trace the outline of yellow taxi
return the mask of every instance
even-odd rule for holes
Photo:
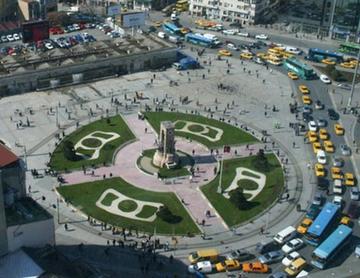
[[[342,179],[343,177],[343,175],[340,168],[336,167],[331,167],[331,171],[332,179]]]
[[[216,271],[219,272],[229,271],[238,270],[242,267],[239,261],[238,260],[234,260],[230,259],[232,260],[225,260],[224,262],[220,262],[216,264],[215,265]]]
[[[263,59],[268,56],[266,53],[260,52],[256,54],[256,56]]]
[[[297,232],[301,234],[305,234],[307,231],[309,227],[312,223],[313,222],[312,220],[308,218],[304,218],[303,220],[297,228]]]
[[[232,56],[232,53],[228,50],[224,49],[220,49],[218,52],[218,55],[221,56]]]
[[[334,65],[337,63],[333,60],[329,59],[325,59],[321,60],[321,62],[327,65]]]
[[[283,58],[285,59],[295,56],[293,54],[286,52],[282,51],[284,52],[281,52]]]
[[[296,73],[292,72],[288,72],[288,77],[293,80],[295,80],[299,79],[298,75]]]
[[[164,23],[161,21],[155,21],[153,24],[153,26],[159,28],[157,27],[162,27],[160,26]]]
[[[310,92],[310,91],[306,85],[300,85],[299,87],[299,91],[303,94],[309,94]]]
[[[315,173],[317,177],[324,177],[325,175],[325,169],[323,165],[319,163],[316,163],[315,166]]]
[[[349,226],[351,224],[351,220],[350,217],[346,216],[343,216],[340,221],[340,225],[341,224]]]
[[[249,60],[253,58],[253,55],[250,53],[244,52],[240,54],[240,58],[244,59],[248,59]]]
[[[258,262],[253,262],[243,263],[243,264],[242,268],[243,272],[248,273],[267,273],[269,270],[269,266],[266,264],[261,264],[263,263],[256,261]]]
[[[320,139],[325,140],[327,140],[329,136],[327,130],[325,128],[321,128],[319,131],[319,135]]]
[[[340,66],[344,68],[353,69],[354,69],[356,65],[352,63],[348,62],[342,62],[344,63],[340,63]]]
[[[344,129],[341,125],[337,123],[337,124],[334,125],[335,134],[338,135],[344,135],[345,130]]]
[[[353,59],[351,60],[347,61],[355,66],[354,67],[358,64],[358,61],[355,59]]]
[[[316,155],[318,151],[322,149],[322,147],[320,143],[318,142],[314,142],[312,146],[313,146],[313,150]]]
[[[355,179],[353,174],[351,173],[345,173],[344,178],[344,184],[347,186],[354,186],[355,184]]]
[[[309,106],[312,102],[312,100],[309,96],[305,95],[306,96],[302,96],[302,100],[304,104],[309,104]]]
[[[334,143],[333,145],[332,141],[328,140],[326,140],[322,143],[324,143],[324,147],[325,151],[329,153],[333,153],[334,151]]]
[[[308,131],[307,134],[308,139],[310,143],[316,142],[318,141],[318,137],[316,132],[314,131]]]

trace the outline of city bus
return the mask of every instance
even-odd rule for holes
[[[346,42],[340,44],[339,51],[340,52],[347,54],[353,55],[357,55],[360,49],[360,44],[356,43]]]
[[[188,11],[189,9],[189,4],[188,0],[178,0],[176,4],[176,10],[180,12],[184,11]]]
[[[307,80],[314,79],[316,78],[316,74],[312,68],[311,68],[307,65],[301,62],[294,57],[290,57],[284,60],[284,66],[288,71],[292,71],[296,73],[297,75],[303,79]]]
[[[181,28],[177,27],[175,24],[168,22],[167,22],[162,25],[164,31],[171,34],[175,35],[179,35],[183,34],[181,32]]]
[[[327,266],[336,256],[340,250],[348,244],[351,238],[352,233],[352,229],[345,225],[339,225],[337,229],[320,245],[313,251],[312,255],[311,264],[317,268],[321,269],[325,269]]]
[[[185,35],[185,41],[198,45],[204,46],[205,47],[212,48],[216,47],[216,43],[213,39],[206,37],[201,34],[197,33],[189,33]]]
[[[305,235],[305,241],[312,245],[317,246],[323,239],[327,237],[333,226],[333,224],[337,222],[340,209],[338,205],[329,202],[324,205],[321,211],[307,231]]]
[[[306,59],[317,62],[321,62],[322,60],[330,58],[330,59],[335,60],[339,63],[342,62],[343,62],[344,59],[343,54],[335,52],[332,52],[328,50],[324,50],[317,48],[310,48],[308,52],[308,57],[307,55]]]

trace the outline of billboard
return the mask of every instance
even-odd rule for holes
[[[145,13],[143,12],[139,12],[135,13],[130,13],[122,14],[122,26],[125,27],[129,27],[144,26],[145,24]]]
[[[122,5],[110,5],[112,6],[108,6],[107,11],[107,16],[115,16],[119,14],[120,14],[121,6]]]
[[[41,21],[31,22],[24,22],[22,25],[22,29],[23,41],[24,43],[35,42],[42,40],[49,39],[49,23],[46,19]]]

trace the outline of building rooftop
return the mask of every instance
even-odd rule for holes
[[[11,164],[17,161],[18,159],[18,158],[9,148],[4,145],[0,143],[0,168],[6,167],[6,166]]]
[[[27,197],[22,199],[17,200],[11,207],[5,209],[5,213],[7,225],[8,226],[20,225],[39,221],[46,220],[52,217],[50,214],[35,201],[31,198]]]

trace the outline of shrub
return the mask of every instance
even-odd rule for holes
[[[242,210],[246,210],[251,208],[251,202],[247,201],[247,200],[244,195],[242,188],[239,188],[239,187],[229,192],[230,198],[231,203],[239,209]]]
[[[74,148],[74,144],[70,141],[65,141],[63,147],[64,155],[67,160],[74,161],[78,159],[78,157]]]
[[[182,219],[181,217],[173,214],[167,206],[162,206],[156,214],[159,218],[166,222],[174,224],[177,223],[179,223]]]
[[[263,149],[259,149],[259,150],[256,156],[255,155],[252,162],[255,168],[260,171],[265,172],[269,170],[269,166],[270,166],[268,162],[267,158]]]

